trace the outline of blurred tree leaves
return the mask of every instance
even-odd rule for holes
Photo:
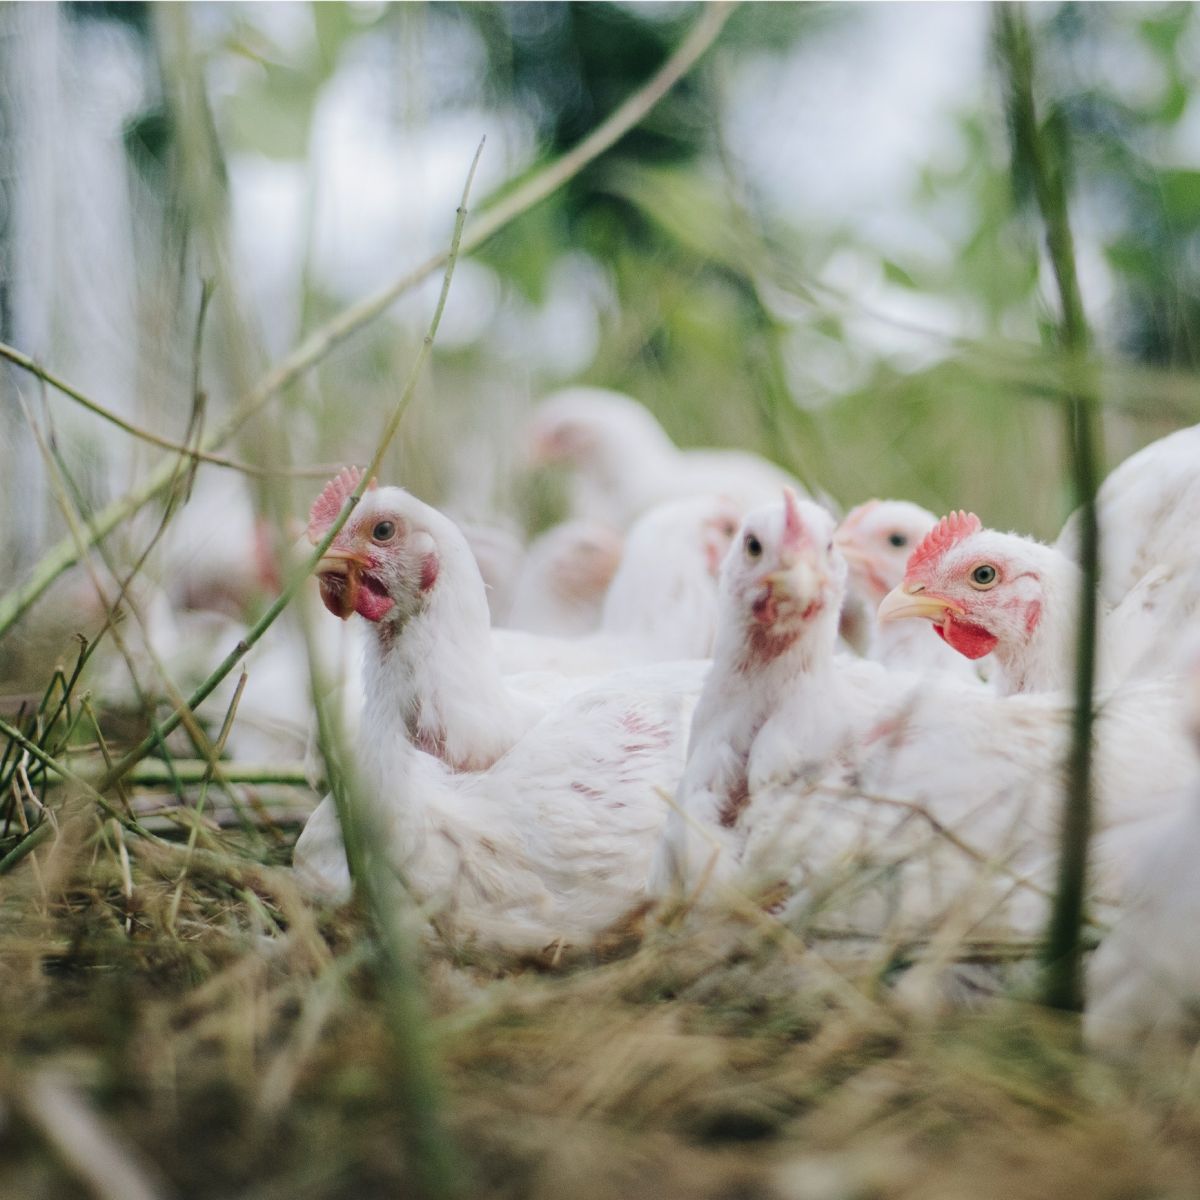
[[[521,3],[460,5],[463,15],[480,26],[490,55],[492,91],[516,102],[534,117],[546,153],[552,157],[576,144],[658,68],[695,18],[691,5],[670,6],[665,13],[644,16],[636,7],[601,3]],[[696,76],[690,76],[677,85],[644,124],[630,133],[610,154],[664,161],[693,158],[706,139],[703,105],[698,105]]]
[[[1200,225],[1200,170],[1167,169],[1158,172],[1158,187],[1164,218],[1173,225],[1191,230]]]
[[[1195,156],[1200,149],[1181,127],[1198,83],[1195,47],[1198,30],[1194,5],[1121,6],[1057,5],[1041,28],[1044,85],[1049,91],[1047,109],[1061,125],[1062,141],[1070,146],[1074,196],[1088,196],[1093,209],[1091,237],[1098,237],[1115,286],[1113,329],[1120,348],[1138,361],[1195,369],[1200,363],[1195,332],[1200,316],[1200,258],[1195,249],[1200,230],[1200,170],[1177,164],[1181,151]],[[1106,73],[1100,64],[1118,62],[1123,46],[1131,60],[1128,80]],[[1128,54],[1139,42],[1150,51],[1143,57]]]
[[[264,62],[262,75],[258,81],[240,90],[226,106],[230,143],[240,150],[250,150],[271,158],[288,160],[302,158],[307,150],[309,132],[317,91],[310,76],[305,72]]]
[[[548,283],[551,271],[570,242],[565,232],[566,216],[564,205],[558,197],[550,197],[527,214],[519,225],[506,228],[490,240],[476,253],[476,257],[493,268],[518,290],[523,297],[539,307],[546,302]]]
[[[871,22],[872,6],[748,3],[733,14],[715,50],[632,132],[561,190],[489,242],[476,256],[523,306],[546,313],[569,260],[595,264],[599,342],[591,362],[571,376],[631,391],[648,403],[681,441],[752,445],[790,464],[846,501],[894,491],[936,506],[973,504],[995,521],[1053,533],[1058,499],[1012,486],[1012,466],[1054,472],[1057,435],[1026,378],[996,366],[1036,341],[1041,257],[1023,175],[1009,161],[998,88],[982,76],[977,94],[951,115],[955,149],[916,166],[913,192],[888,198],[936,227],[947,253],[874,241],[872,231],[840,213],[806,224],[756,209],[755,181],[738,177],[738,155],[721,143],[726,83],[736,72],[798,53],[821,52],[824,33]],[[392,119],[421,121],[465,105],[522,114],[537,140],[528,174],[576,144],[653,73],[697,17],[695,4],[455,3],[398,7],[305,4],[312,34],[276,43],[254,8],[239,9],[208,53],[237,61],[236,84],[216,104],[226,147],[286,160],[307,156],[315,107],[338,71],[353,69],[361,37],[418,101]],[[1073,187],[1079,233],[1098,273],[1106,353],[1166,369],[1195,368],[1200,317],[1200,165],[1193,141],[1200,27],[1193,5],[1054,5],[1035,10],[1045,96],[1038,99]],[[404,75],[428,42],[458,46],[479,45],[470,78],[422,88]],[[491,384],[491,350],[484,346],[438,351],[462,391]],[[362,345],[350,377],[362,389],[395,358],[394,332],[382,328]],[[168,135],[149,110],[127,139],[148,162],[159,158]],[[922,304],[957,311],[966,337],[920,336]],[[825,280],[825,267],[841,258],[859,265],[870,294]],[[567,381],[541,365],[524,385],[533,395]],[[305,301],[322,312],[327,298],[313,295]],[[920,352],[896,351],[908,335]],[[866,318],[882,297],[883,316]]]
[[[671,9],[664,18],[648,18],[629,5],[519,3],[515,4],[462,4],[457,10],[480,31],[488,51],[490,70],[488,89],[498,102],[516,102],[535,122],[542,152],[531,171],[575,145],[659,68],[684,30],[695,18],[690,5]],[[642,124],[516,227],[482,250],[480,257],[515,282],[530,300],[542,302],[550,269],[561,254],[583,246],[601,262],[610,260],[615,242],[631,241],[653,255],[660,242],[626,198],[599,183],[623,162],[691,164],[712,146],[712,97],[695,73],[679,83]]]
[[[260,29],[240,20],[225,43],[227,50],[251,59],[261,68],[227,99],[224,109],[227,126],[226,135],[232,148],[253,151],[273,159],[294,160],[306,157],[313,114],[320,92],[336,70],[343,45],[360,31],[360,23],[355,20],[350,6],[337,0],[309,4],[314,32],[303,53],[287,55],[266,40]]]

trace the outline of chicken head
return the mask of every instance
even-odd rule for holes
[[[911,553],[937,524],[936,515],[908,501],[873,499],[852,509],[842,520],[835,535],[836,543],[848,563],[848,587],[876,607],[887,592],[903,581]]]
[[[995,650],[1000,657],[1008,660],[1030,641],[1042,618],[1044,602],[1044,579],[1052,550],[1028,539],[984,529],[975,513],[952,512],[939,522],[912,553],[902,582],[885,597],[877,613],[881,622],[911,617],[930,619],[938,635],[964,656],[975,660]]]
[[[798,640],[815,624],[821,614],[839,609],[845,582],[846,564],[834,545],[835,518],[811,501],[800,500],[790,488],[784,488],[783,503],[755,510],[746,517],[724,560],[721,573],[721,591],[725,614],[724,623],[740,629],[754,658],[771,661]]]
[[[373,622],[402,621],[420,609],[439,576],[439,559],[436,541],[419,520],[423,507],[399,487],[376,488],[372,483],[315,568],[324,605],[343,621],[356,613]],[[307,536],[315,544],[321,540],[362,477],[357,468],[346,468],[328,484],[312,506]]]

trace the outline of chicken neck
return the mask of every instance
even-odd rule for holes
[[[365,686],[369,709],[374,705],[378,715],[418,749],[438,757],[454,770],[476,771],[488,768],[543,714],[537,705],[512,693],[505,683],[493,650],[485,589],[477,567],[464,540],[454,531],[438,531],[440,566],[437,581],[421,608],[405,620],[378,625],[365,656]]]

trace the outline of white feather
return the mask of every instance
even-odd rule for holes
[[[604,521],[623,530],[654,504],[690,496],[722,493],[744,511],[776,496],[785,484],[804,491],[788,473],[758,455],[745,451],[721,449],[679,449],[642,404],[623,394],[598,388],[572,387],[555,393],[540,404],[529,431],[535,459],[563,463],[570,469],[572,515]]]
[[[1155,1049],[1176,1055],[1182,1042],[1194,1045],[1200,1037],[1200,956],[1196,952],[1197,932],[1200,928],[1200,887],[1196,868],[1200,857],[1200,759],[1193,758],[1191,777],[1180,792],[1180,811],[1137,852],[1123,915],[1092,957],[1087,976],[1084,1034],[1090,1046],[1117,1054],[1142,1056]],[[1200,741],[1200,657],[1196,654],[1193,637],[1187,660],[1189,693],[1185,710],[1192,739]]]
[[[577,639],[544,637],[504,630],[494,631],[493,639],[502,671],[552,670],[572,675],[595,675],[641,663],[708,657],[712,651],[716,617],[716,571],[738,524],[739,512],[725,496],[700,496],[657,505],[637,520],[626,539],[620,564],[604,599],[599,631]]]
[[[1101,592],[1109,603],[1117,606],[1139,581],[1157,567],[1192,569],[1197,562],[1195,532],[1200,521],[1200,425],[1177,431],[1144,447],[1113,470],[1097,492],[1096,509],[1101,538]],[[1078,559],[1080,514],[1074,513],[1065,524],[1055,546],[1070,558]]]
[[[594,631],[599,624],[604,597],[620,562],[623,538],[605,523],[577,518],[554,527],[533,540],[514,584],[511,605],[501,626],[547,636],[574,637]]]

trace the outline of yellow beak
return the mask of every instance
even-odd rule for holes
[[[762,577],[762,581],[767,587],[770,594],[778,599],[785,599],[798,606],[805,607],[817,600],[828,581],[823,571],[802,559],[782,569],[774,571]]]
[[[882,622],[907,618],[927,618],[938,624],[948,612],[961,616],[964,611],[959,605],[943,597],[924,593],[924,584],[910,584],[902,583],[887,594],[882,601],[877,612],[877,619]]]
[[[314,574],[348,575],[352,565],[367,566],[367,559],[362,555],[353,551],[330,547],[318,562],[314,570]]]
[[[361,568],[367,564],[367,558],[353,551],[330,547],[318,562],[315,570],[318,580],[322,602],[331,613],[346,621],[355,610],[362,585]]]

